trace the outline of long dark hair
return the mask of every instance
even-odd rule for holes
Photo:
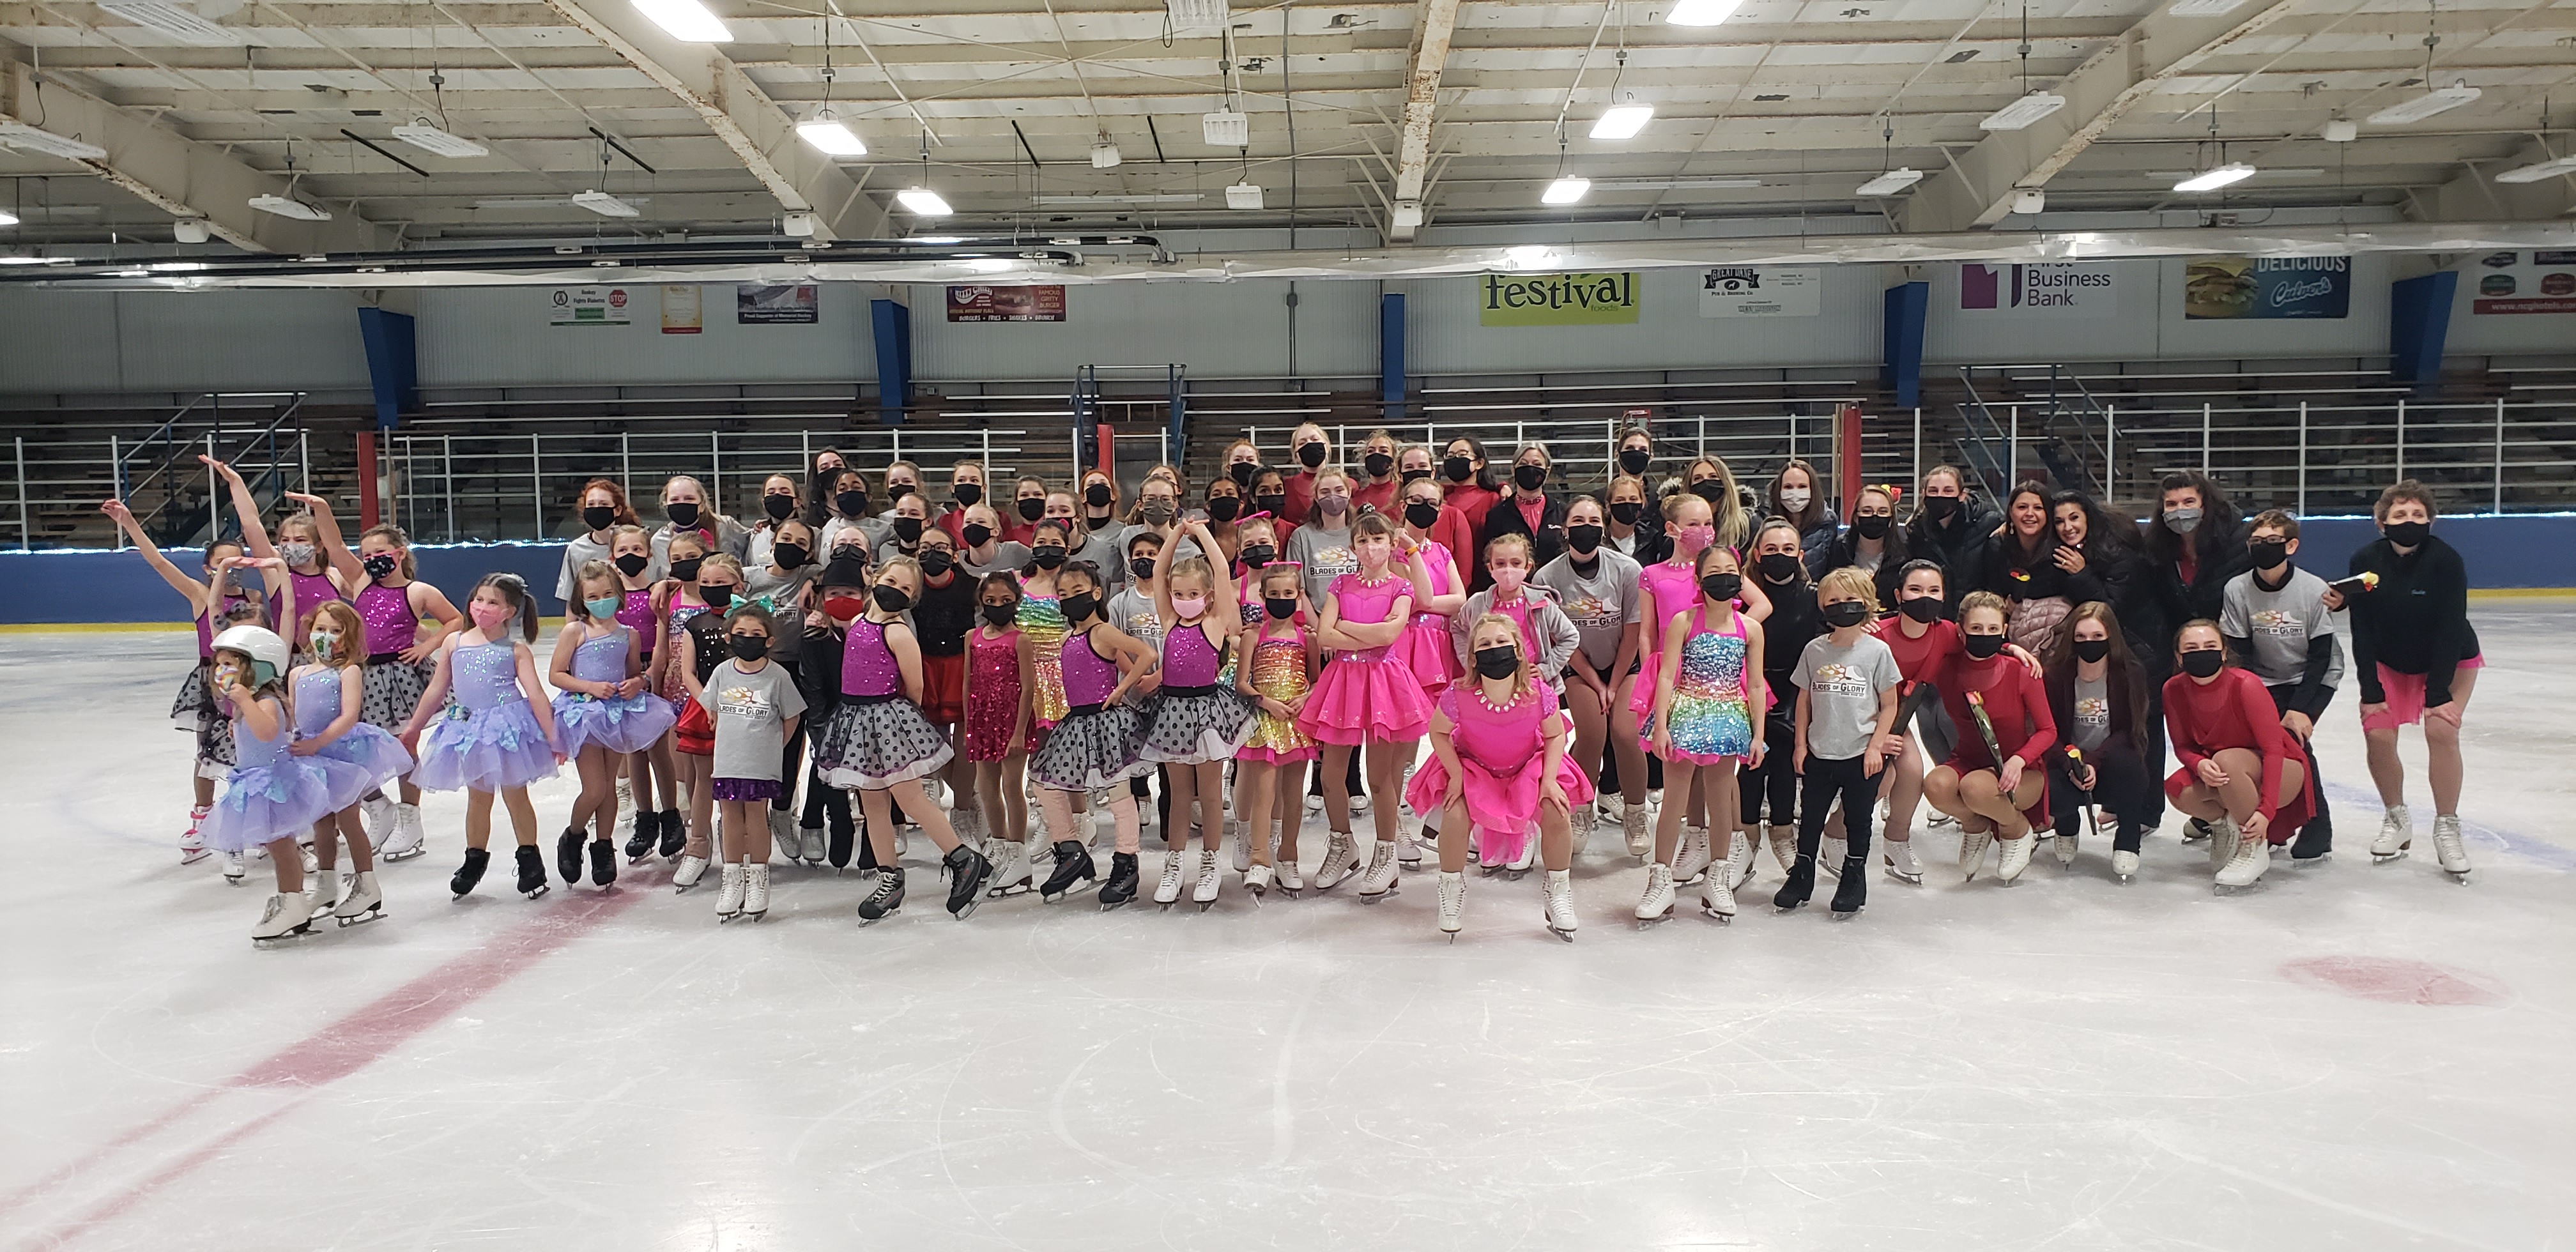
[[[2074,627],[2083,620],[2100,621],[2110,645],[2106,659],[2105,685],[2125,695],[2131,743],[2142,747],[2147,744],[2148,686],[2143,669],[2125,642],[2125,636],[2112,606],[2100,601],[2088,601],[2075,607],[2057,631],[2042,659],[2046,685],[2050,691],[2072,691],[2078,660],[2073,653]],[[2071,737],[2071,728],[2061,728],[2061,733]]]
[[[2006,497],[2001,547],[2007,564],[2016,569],[2031,569],[2051,566],[2051,555],[2061,544],[2055,532],[2051,494],[2047,486],[2036,480],[2024,480],[2016,485]],[[2039,530],[2037,550],[2027,549],[2012,522],[2011,507],[2023,496],[2035,497],[2042,509],[2042,524]]]
[[[1486,462],[1484,469],[1475,473],[1471,480],[1476,486],[1489,491],[1496,490],[1502,478],[1485,445],[1478,438],[1468,435],[1457,435],[1442,445],[1442,461],[1446,458],[1448,445],[1463,442],[1469,446],[1472,458]],[[1445,484],[1449,481],[1443,473],[1440,480]]]
[[[2141,542],[2136,524],[2129,519],[2112,517],[2091,495],[2075,490],[2061,490],[2048,500],[2052,535],[2055,528],[2055,515],[2060,507],[2071,504],[2079,508],[2086,518],[2086,538],[2080,549],[2090,563],[2098,563],[2105,555],[2126,555],[2136,553]]]
[[[2216,547],[2234,537],[2239,519],[2238,510],[2214,481],[2198,471],[2176,471],[2166,474],[2158,483],[2158,501],[2154,521],[2148,526],[2144,544],[2148,556],[2159,566],[2176,565],[2186,538],[2164,524],[2162,498],[2168,492],[2187,488],[2195,490],[2201,499],[2202,518],[2189,538],[2197,562],[2206,562]]]

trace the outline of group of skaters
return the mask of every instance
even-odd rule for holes
[[[1375,904],[1430,867],[1441,933],[1461,930],[1469,865],[1512,880],[1540,870],[1542,925],[1568,941],[1579,927],[1569,872],[1596,832],[1615,828],[1643,867],[1638,924],[1668,919],[1691,886],[1706,917],[1731,919],[1766,843],[1781,875],[1770,904],[1858,915],[1875,874],[1920,885],[1915,819],[1925,801],[1958,832],[1961,874],[2017,881],[2043,839],[2063,866],[2107,826],[2109,874],[2126,883],[2172,808],[2224,892],[2333,850],[2313,740],[2347,667],[2333,618],[2348,613],[2369,772],[2384,805],[2373,858],[2403,857],[2416,834],[2395,738],[2420,723],[2429,751],[2437,863],[2462,882],[2459,728],[2481,664],[2460,556],[2434,534],[2435,493],[2410,479],[2386,487],[2372,509],[2380,531],[2332,582],[2299,566],[2300,519],[2274,508],[2248,516],[2206,475],[2170,473],[2142,522],[2079,492],[2026,481],[1989,502],[1950,466],[1829,501],[1814,466],[1791,459],[1757,493],[1718,458],[1675,456],[1644,427],[1622,433],[1604,479],[1570,493],[1543,443],[1495,461],[1476,437],[1410,446],[1374,431],[1348,466],[1317,425],[1292,431],[1284,464],[1237,440],[1204,485],[1158,464],[1128,499],[1109,471],[988,482],[985,464],[957,461],[937,488],[912,461],[862,469],[835,449],[761,483],[756,518],[723,515],[696,478],[670,478],[651,526],[616,480],[585,483],[555,588],[565,623],[540,664],[538,598],[518,574],[484,576],[458,606],[418,573],[403,531],[375,525],[351,547],[324,499],[289,493],[274,524],[227,465],[241,537],[210,544],[198,573],[173,566],[116,500],[103,507],[195,612],[200,654],[172,711],[197,744],[184,860],[216,856],[234,882],[264,856],[277,877],[255,940],[382,916],[376,863],[423,855],[420,791],[465,791],[464,852],[448,886],[462,899],[486,874],[496,798],[514,830],[516,889],[615,884],[625,862],[664,861],[681,892],[715,872],[721,920],[763,917],[776,863],[855,867],[871,880],[856,912],[875,923],[906,902],[905,832],[930,840],[955,918],[996,897],[1215,904],[1230,874],[1254,899],[1342,889]],[[580,784],[548,864],[529,786],[570,766]],[[1299,835],[1315,812],[1326,829],[1311,863]],[[1153,883],[1143,858],[1147,824],[1164,842]]]

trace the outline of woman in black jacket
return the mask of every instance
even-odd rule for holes
[[[1810,555],[1809,566],[1811,583],[1835,569],[1851,566],[1864,567],[1871,575],[1882,606],[1896,605],[1901,571],[1910,558],[1905,531],[1894,524],[1895,490],[1888,486],[1862,487],[1854,502],[1855,512],[1850,524],[1836,538]]]
[[[2051,500],[2051,513],[2059,543],[2053,559],[2064,574],[2065,595],[2079,604],[2097,601],[2111,605],[2126,652],[2146,677],[2146,720],[2140,754],[2152,778],[2164,776],[2165,738],[2161,699],[2162,685],[2171,673],[2171,649],[2149,648],[2145,640],[2169,640],[2179,628],[2156,589],[2135,523],[2110,515],[2088,495],[2067,490]],[[2144,822],[2151,830],[2162,823],[2163,793],[2160,784],[2146,797]]]
[[[1906,543],[1913,558],[1932,560],[1944,566],[1948,605],[1954,612],[1960,596],[1978,589],[1976,563],[1982,545],[2001,522],[1997,514],[1966,493],[1963,474],[1957,468],[1945,464],[1935,466],[1923,475],[1921,496],[1906,529]]]
[[[1811,567],[1820,552],[1839,535],[1839,517],[1832,503],[1817,488],[1817,477],[1811,464],[1805,460],[1792,458],[1773,477],[1767,500],[1768,516],[1790,521],[1800,533],[1802,554]]]
[[[2072,863],[2087,801],[2113,813],[2116,823],[2112,859],[2113,873],[2125,882],[2137,873],[2139,848],[2151,814],[2162,811],[2149,797],[2162,794],[2160,776],[2146,767],[2150,698],[2143,670],[2125,644],[2119,623],[2109,605],[2097,600],[2080,603],[2067,618],[2067,629],[2043,660],[2045,689],[2063,742],[2049,753],[2050,807],[2055,816],[2055,847],[2061,864]]]
[[[1488,512],[1481,542],[1488,545],[1496,538],[1516,534],[1526,536],[1531,543],[1533,568],[1543,567],[1565,550],[1565,519],[1568,501],[1561,495],[1546,495],[1543,490],[1552,471],[1552,458],[1544,444],[1534,441],[1524,444],[1515,454],[1511,480]]]
[[[2246,525],[2220,488],[2205,475],[2189,470],[2167,474],[2160,482],[2160,504],[2154,524],[2149,527],[2145,543],[2148,576],[2165,611],[2169,630],[2156,636],[2136,636],[2140,652],[2172,653],[2173,634],[2183,623],[2196,619],[2216,620],[2223,611],[2223,591],[2227,581],[2251,568]]]

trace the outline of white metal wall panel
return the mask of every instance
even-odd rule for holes
[[[1122,283],[1068,286],[1063,323],[948,323],[944,288],[919,285],[905,289],[914,329],[914,375],[919,380],[1069,380],[1081,364],[1184,364],[1193,377],[1268,378],[1377,373],[1377,284],[1365,281],[1299,281],[1294,360],[1290,356],[1288,282],[1192,283]]]
[[[328,291],[87,292],[19,289],[0,301],[0,390],[15,392],[110,392],[364,389],[368,379],[352,294]]]
[[[1480,320],[1482,278],[1419,280],[1407,283],[1409,331],[1408,372],[1415,374],[1524,374],[1573,370],[1688,369],[1876,364],[1878,357],[1882,266],[1824,268],[1820,314],[1814,317],[1704,318],[1699,315],[1700,269],[1649,270],[1639,273],[1640,318],[1635,324],[1579,326],[1484,326]]]
[[[629,285],[630,319],[626,325],[554,326],[553,287],[432,288],[420,293],[417,328],[421,384],[436,387],[831,381],[870,380],[875,374],[866,285],[821,284],[818,322],[810,325],[738,324],[733,285],[709,284],[699,287],[703,331],[697,334],[663,334],[660,284]]]

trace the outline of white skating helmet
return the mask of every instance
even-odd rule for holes
[[[211,647],[217,651],[233,651],[249,657],[253,664],[252,689],[262,687],[284,675],[290,664],[290,650],[282,638],[266,628],[254,625],[237,625],[224,630],[212,640]]]

